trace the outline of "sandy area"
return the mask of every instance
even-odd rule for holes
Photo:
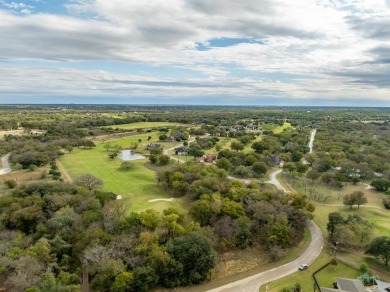
[[[156,199],[154,199],[148,200],[148,202],[152,203],[150,202],[165,201],[170,202],[174,200],[174,198],[160,198]]]

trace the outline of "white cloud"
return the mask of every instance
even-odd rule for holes
[[[298,1],[280,0],[212,0],[152,0],[148,1],[104,0],[73,0],[65,6],[73,16],[42,14],[27,15],[33,10],[24,3],[12,2],[7,4],[9,9],[19,9],[23,16],[0,10],[0,32],[1,44],[0,59],[8,61],[30,59],[66,61],[83,60],[115,60],[132,63],[143,63],[151,65],[165,65],[197,72],[206,77],[198,79],[189,76],[184,79],[179,76],[173,83],[134,82],[131,76],[120,76],[125,82],[102,81],[100,77],[92,79],[81,71],[76,72],[84,86],[86,95],[99,91],[109,96],[111,87],[116,94],[130,92],[139,94],[152,95],[161,90],[166,95],[194,95],[193,89],[196,83],[197,94],[224,94],[240,96],[262,94],[279,97],[306,98],[315,97],[334,98],[346,92],[351,96],[358,98],[369,96],[389,101],[389,84],[383,81],[389,72],[388,49],[390,45],[389,36],[390,18],[388,1],[382,0],[302,0]],[[261,43],[243,43],[226,47],[214,47],[210,50],[200,51],[196,49],[198,43],[208,44],[211,40],[221,38],[251,38],[261,40]],[[55,93],[58,87],[71,94],[75,94],[80,85],[77,80],[69,80],[66,86],[51,87],[51,83],[43,82],[42,87]],[[26,89],[34,85],[21,75],[22,83],[18,82],[14,71],[7,79],[15,91],[18,86]],[[278,82],[277,77],[266,81],[262,75],[274,72],[301,76],[292,80]],[[35,67],[36,71],[48,78],[52,76],[68,78],[70,72],[62,69],[52,73]],[[251,77],[247,79],[235,72],[234,68],[246,69]],[[112,72],[105,72],[109,78],[117,79]],[[363,76],[371,76],[365,84]],[[20,72],[31,73],[27,67]],[[3,81],[0,89],[7,85]],[[97,72],[88,72],[95,76]]]

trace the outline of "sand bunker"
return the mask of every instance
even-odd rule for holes
[[[170,202],[174,200],[174,198],[160,198],[156,199],[154,199],[148,200],[148,202],[152,203],[150,202],[165,201]]]

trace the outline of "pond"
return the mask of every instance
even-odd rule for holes
[[[137,154],[135,154],[131,151],[133,150],[124,150],[117,156],[120,158],[125,161],[127,161],[143,159],[145,158],[144,156]]]

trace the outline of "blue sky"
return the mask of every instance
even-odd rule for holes
[[[0,103],[134,103],[276,105],[390,106],[390,0],[302,0],[298,1],[280,0],[212,0],[150,0],[146,1],[124,0],[26,0],[18,1],[0,0]]]

